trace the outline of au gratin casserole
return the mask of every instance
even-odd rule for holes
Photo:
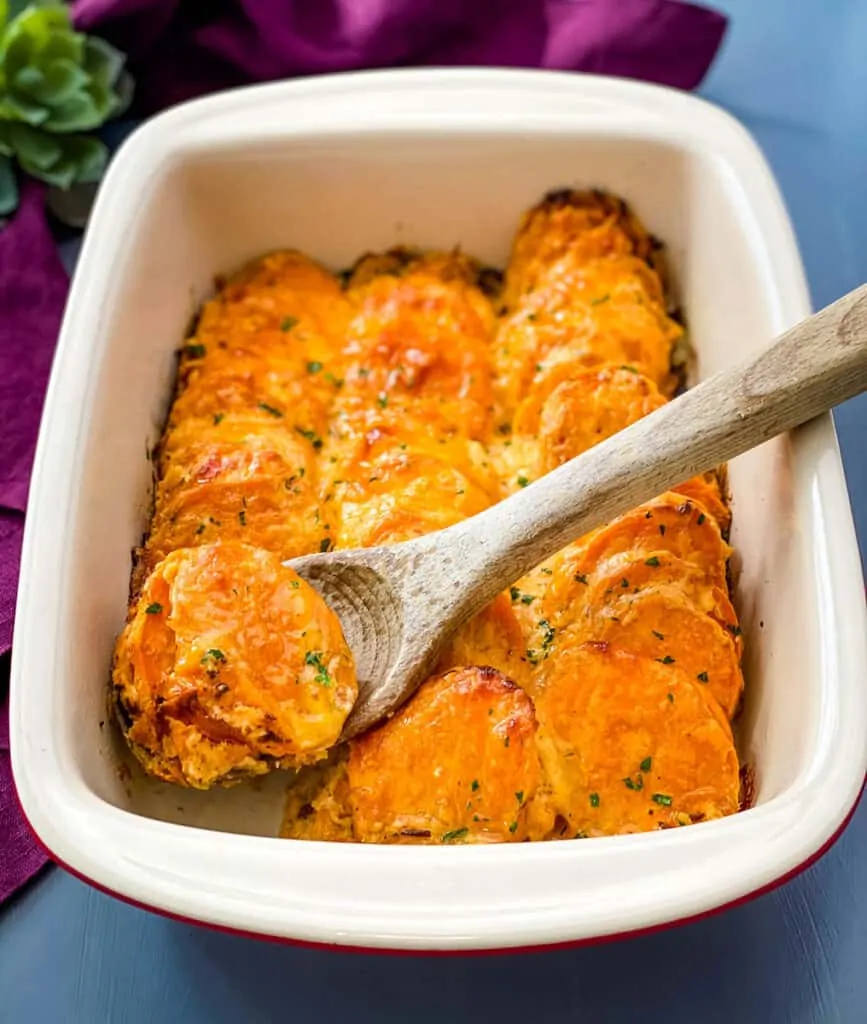
[[[304,553],[399,542],[452,525],[519,489],[668,401],[683,381],[677,358],[683,330],[668,308],[660,247],[620,200],[602,193],[556,192],[524,215],[502,276],[462,253],[399,251],[364,256],[346,274],[334,275],[297,251],[261,258],[221,285],[181,350],[176,392],[155,458],[156,486],[151,528],[135,556],[128,619],[114,653],[113,696],[124,735],[146,771],[166,781],[202,789],[288,768],[285,837],[387,843],[458,843],[580,838],[685,825],[734,813],[744,801],[732,728],[743,690],[741,635],[728,584],[730,510],[718,474],[695,478],[579,539],[508,589],[457,633],[416,694],[387,722],[346,744],[337,743],[358,691],[352,659],[334,612],[283,561]]]

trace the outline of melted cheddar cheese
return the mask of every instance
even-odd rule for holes
[[[401,542],[469,518],[663,405],[679,386],[672,355],[683,329],[668,313],[660,247],[619,199],[597,192],[551,194],[523,217],[502,279],[464,254],[402,251],[366,255],[341,279],[296,252],[275,253],[251,264],[221,287],[182,348],[176,394],[158,452],[154,518],[136,562],[128,621],[117,647],[113,680],[121,725],[146,770],[175,783],[206,788],[279,767],[292,769],[281,835],[292,838],[383,843],[484,843],[588,837],[685,825],[737,812],[740,798],[739,765],[731,727],[742,697],[742,639],[728,584],[730,511],[717,473],[695,478],[575,541],[515,584],[457,632],[417,692],[390,719],[345,745],[338,738],[358,692],[352,663],[337,618],[281,561],[303,553]]]

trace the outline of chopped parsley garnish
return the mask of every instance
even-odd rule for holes
[[[697,519],[697,523],[698,525],[702,525],[705,521],[706,517],[704,513],[700,513]]]
[[[210,649],[205,653],[200,660],[200,664],[207,666],[206,670],[210,676],[217,672],[219,663],[226,663],[226,656],[220,649]]]
[[[658,640],[662,641],[666,640],[664,634],[655,630],[651,630],[652,633]]]
[[[541,647],[538,649],[527,649],[527,657],[531,664],[536,665],[539,661],[548,656],[551,647],[554,641],[556,631],[550,624],[546,618],[538,621],[538,625],[542,633]]]
[[[300,588],[300,581],[298,580],[292,580],[290,585],[293,589],[297,589]]]
[[[159,614],[163,611],[163,606],[159,602],[155,602],[146,607],[146,614],[150,615]]]
[[[288,332],[299,323],[298,318],[291,316],[285,316],[280,323],[280,330],[284,332]]]
[[[643,778],[641,774],[638,774],[635,779],[629,777],[623,778],[624,785],[629,789],[633,791],[639,791],[643,789]]]
[[[697,675],[698,680],[703,683],[708,683],[709,679],[708,673],[705,670]]]
[[[199,535],[205,531],[206,527],[206,523],[201,523],[197,528],[194,535]]]
[[[653,556],[645,560],[645,565],[652,567],[658,567],[660,564],[659,558],[657,556]]]
[[[544,574],[549,576],[553,574],[553,570],[549,568],[545,567],[540,568],[540,572]]]
[[[629,587],[629,582],[628,578],[623,578],[621,581],[620,586],[625,589]]]
[[[238,514],[239,521],[241,526],[246,526],[246,509],[241,509]]]
[[[331,547],[332,543],[331,538],[325,538],[320,541],[319,549],[320,553],[325,553],[329,551]]]
[[[667,698],[670,703],[674,703],[674,697],[673,693],[669,692],[667,694]]]
[[[388,403],[388,395],[384,392],[380,392],[377,397],[376,401],[378,406],[383,409],[387,407]]]
[[[305,429],[300,427],[296,427],[296,432],[310,441],[314,449],[318,450],[322,448],[323,442],[312,429]]]
[[[330,687],[332,682],[331,677],[326,666],[322,660],[322,651],[308,651],[305,656],[305,663],[313,667],[317,670],[314,677],[315,681],[326,687]]]
[[[214,425],[219,425],[223,419],[225,414],[223,413],[216,413],[213,417],[213,421]]]
[[[336,377],[334,374],[329,371],[324,374],[324,379],[333,385],[337,389],[343,388],[344,383],[344,379]]]
[[[358,376],[364,378],[368,377],[371,371],[367,368],[362,367],[358,369]]]
[[[480,787],[478,780],[474,779],[471,783],[471,790],[474,792],[478,791]]]
[[[659,662],[666,665],[674,663],[675,659],[669,655],[665,655],[664,657],[659,659],[654,659]]]
[[[652,795],[651,799],[656,803],[662,806],[666,806],[667,807],[672,805],[672,796],[665,794],[657,793]]]
[[[525,605],[530,605],[535,599],[535,595],[525,594],[521,598],[521,603]]]
[[[588,583],[588,578],[586,574],[576,573],[574,577],[575,581],[585,585],[589,584]]]
[[[523,802],[524,795],[524,791],[517,791],[515,794],[517,800],[519,804]]]
[[[666,532],[666,527],[664,524],[660,524],[658,528],[659,530],[660,535],[664,536]]]
[[[742,635],[742,630],[740,626],[727,624],[725,627],[730,634],[735,637]]]
[[[600,803],[600,798],[598,793],[594,792],[589,795],[589,801],[592,808],[598,808]]]
[[[639,371],[634,367],[630,365],[623,364],[619,368],[623,370],[637,375]]]
[[[517,482],[520,487],[524,487],[528,486],[530,482],[527,477],[520,473],[517,477]]]
[[[603,296],[591,300],[591,305],[596,306],[602,304],[606,302],[610,299],[610,293]]]
[[[203,358],[207,352],[206,346],[199,343],[192,344],[184,345],[184,351],[187,356],[193,359]]]
[[[651,769],[652,761],[652,757],[645,757],[641,762],[639,767],[642,772],[649,772]]]
[[[510,589],[510,593],[511,601],[514,603],[521,599],[521,593],[518,587],[512,586]]]
[[[318,361],[311,361],[306,364],[306,369],[308,373],[313,374],[319,373],[323,369],[323,364]]]
[[[445,832],[442,837],[442,842],[450,842],[464,838],[468,833],[468,827],[463,827]]]
[[[510,833],[515,833],[518,827],[518,823],[516,820],[511,822],[508,828]]]
[[[283,414],[280,410],[264,402],[259,402],[258,407],[272,416],[276,418],[282,418]]]

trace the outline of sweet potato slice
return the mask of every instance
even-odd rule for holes
[[[365,842],[440,844],[455,843],[513,842],[528,838],[528,805],[533,801],[541,772],[535,743],[536,721],[531,701],[521,689],[492,668],[459,668],[429,679],[391,720],[350,743],[349,776],[355,839]]]
[[[594,836],[654,830],[732,814],[738,810],[739,784],[738,761],[727,720],[678,666],[665,666],[654,660],[619,651],[603,643],[590,643],[563,650],[558,658],[546,661],[544,685],[535,703],[540,724],[538,741],[552,803],[573,836]]]
[[[589,608],[577,631],[582,639],[608,641],[612,646],[653,659],[665,666],[675,665],[710,694],[730,719],[739,707],[743,684],[737,649],[731,633],[693,603],[678,584],[648,586],[638,591],[615,590],[601,603]]]
[[[151,773],[165,780],[202,789],[265,772],[276,766],[291,767],[321,759],[337,740],[358,692],[354,665],[338,619],[317,593],[273,554],[241,543],[225,543],[177,550],[160,563],[146,582],[116,648],[113,681],[119,716],[132,749]]]

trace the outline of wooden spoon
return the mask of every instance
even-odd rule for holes
[[[356,661],[360,697],[345,724],[343,739],[352,737],[394,712],[429,674],[436,657],[455,629],[521,576],[580,536],[661,493],[823,413],[867,388],[867,288],[865,284],[782,335],[767,349],[733,369],[718,374],[488,510],[447,529],[392,546],[337,551],[293,559],[287,563],[314,586],[337,613]]]

